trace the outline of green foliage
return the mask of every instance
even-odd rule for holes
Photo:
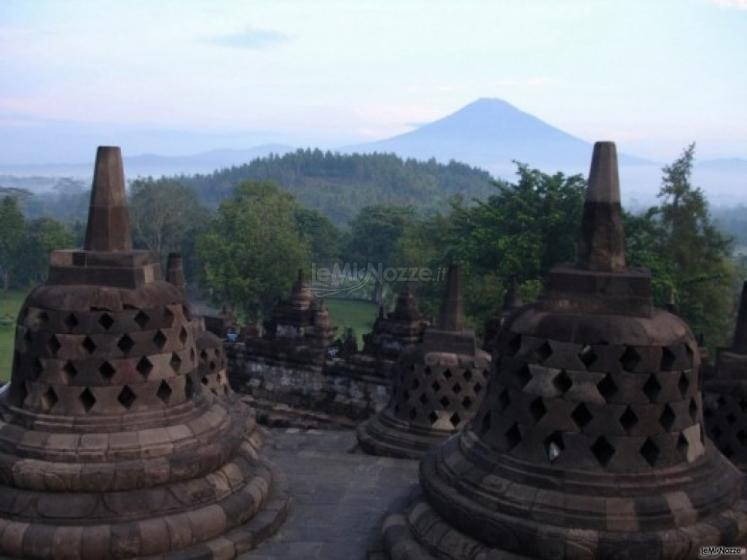
[[[9,290],[0,292],[0,381],[9,381],[11,374],[12,362],[14,349],[15,331],[15,325],[17,317],[26,295],[26,290]]]
[[[187,187],[171,179],[156,179],[149,178],[136,180],[132,183],[129,202],[131,222],[136,245],[144,247],[165,257],[170,252],[179,252],[183,250],[185,242],[206,218],[206,212],[201,208],[193,191]]]
[[[393,264],[398,241],[407,227],[416,220],[416,211],[411,207],[405,207],[378,205],[363,208],[353,220],[350,225],[350,236],[344,254],[347,261],[363,267],[370,263],[377,267],[381,262],[385,267]]]
[[[581,176],[548,175],[519,163],[517,183],[495,182],[496,193],[474,206],[467,206],[458,198],[452,200],[451,215],[438,215],[418,221],[401,236],[397,247],[400,266],[424,266],[435,270],[446,266],[451,262],[460,262],[464,268],[465,310],[475,328],[481,328],[483,321],[501,306],[506,280],[515,274],[520,283],[522,296],[532,298],[540,292],[542,280],[553,264],[574,260],[575,242],[579,231],[585,184]],[[423,310],[430,315],[437,312],[443,286],[432,282],[420,288]]]
[[[24,218],[16,198],[12,196],[4,196],[0,202],[0,273],[3,279],[3,288],[6,292],[10,285],[11,277],[18,265],[18,259],[20,255],[20,242],[25,232],[25,227]]]
[[[708,204],[701,189],[690,184],[695,151],[695,144],[690,144],[675,162],[663,168],[663,180],[659,195],[662,204],[650,210],[644,218],[651,223],[638,225],[632,234],[643,238],[635,240],[637,251],[632,251],[632,262],[638,261],[650,267],[657,280],[658,298],[660,303],[667,301],[669,291],[673,293],[680,313],[696,333],[703,333],[710,344],[719,345],[726,342],[732,324],[736,270],[732,258],[732,240],[715,228],[711,220]]]
[[[330,264],[339,258],[343,239],[342,234],[327,217],[318,211],[299,206],[295,209],[295,218],[298,229],[303,239],[308,244],[312,262],[319,264]]]
[[[579,229],[584,197],[585,181],[581,176],[566,176],[561,173],[550,175],[518,163],[518,181],[514,183],[495,182],[498,193],[473,208],[456,207],[454,217],[459,257],[473,264],[474,273],[495,273],[503,279],[515,275],[520,282],[544,277],[554,264],[573,261],[575,257],[575,244]]]
[[[426,211],[448,208],[448,199],[455,194],[462,193],[468,196],[482,197],[490,192],[491,176],[485,171],[455,162],[444,165],[432,160],[425,162],[410,159],[404,160],[392,154],[341,154],[315,149],[257,159],[247,164],[218,171],[208,175],[185,176],[177,178],[183,184],[193,188],[202,202],[214,208],[231,194],[235,186],[245,180],[277,182],[285,190],[295,195],[303,206],[317,210],[325,215],[337,226],[349,223],[362,208],[375,205],[412,205]]]
[[[219,304],[226,302],[243,312],[247,319],[253,320],[261,317],[278,298],[286,296],[297,271],[308,260],[309,248],[298,229],[296,218],[297,205],[292,195],[281,191],[271,182],[245,182],[237,187],[232,197],[221,204],[216,217],[197,241],[197,253],[202,266],[201,272],[204,285],[211,290],[214,301]]]
[[[194,270],[196,265],[194,259],[196,237],[206,226],[210,215],[208,211],[200,205],[193,190],[172,179],[161,178],[157,179],[148,178],[135,180],[132,184],[130,194],[130,216],[133,233],[133,241],[136,247],[145,248],[158,254],[165,260],[169,252],[179,252],[183,256],[185,273],[188,284],[194,280]]]
[[[16,260],[16,285],[25,286],[36,283],[43,282],[46,278],[49,265],[49,256],[53,250],[70,248],[74,247],[74,236],[72,230],[67,225],[50,218],[40,218],[29,221],[26,225],[26,234],[19,244],[19,251]]]

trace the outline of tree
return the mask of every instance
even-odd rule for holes
[[[54,250],[73,247],[74,243],[74,236],[72,230],[64,224],[50,218],[40,218],[27,222],[27,233],[19,244],[19,249],[16,259],[16,283],[25,285],[44,281],[48,270],[50,253]]]
[[[385,267],[393,265],[397,244],[407,226],[415,222],[417,218],[414,208],[409,206],[404,207],[394,206],[378,205],[363,208],[351,222],[351,233],[346,247],[345,256],[349,261],[356,263],[360,266],[365,266],[370,263],[375,266],[381,264]]]
[[[302,267],[309,254],[308,246],[298,229],[296,218],[297,204],[292,195],[280,191],[275,184],[268,182],[244,182],[237,187],[232,197],[221,204],[216,217],[197,241],[197,253],[202,265],[201,273],[205,285],[209,288],[216,303],[228,303],[245,314],[247,319],[254,320],[267,313],[277,298],[286,296],[298,269]]]
[[[693,186],[691,180],[695,149],[694,142],[684,149],[682,155],[670,165],[664,167],[662,186],[658,195],[662,202],[651,214],[659,219],[662,234],[658,246],[658,252],[668,263],[667,270],[681,315],[687,320],[695,332],[702,332],[712,344],[722,344],[727,339],[733,313],[735,266],[731,259],[732,253],[732,240],[719,232],[711,221],[708,204],[701,189]]]
[[[20,242],[24,235],[25,231],[25,222],[24,217],[20,209],[16,198],[11,196],[4,196],[0,202],[0,272],[3,278],[3,287],[4,291],[8,291],[11,280],[11,276],[16,266],[19,252]]]
[[[295,218],[300,234],[309,247],[312,261],[318,264],[328,264],[336,260],[340,253],[341,233],[329,219],[318,211],[300,206],[295,209]]]
[[[501,278],[516,276],[519,282],[536,281],[545,277],[554,264],[575,261],[575,246],[580,226],[586,183],[581,175],[567,176],[561,173],[550,175],[517,163],[519,177],[517,183],[495,182],[497,193],[474,207],[454,206],[454,234],[457,241],[457,257],[472,264],[474,274],[494,273]]]
[[[201,208],[193,191],[189,188],[172,179],[162,178],[156,180],[149,178],[135,181],[132,186],[130,201],[130,213],[135,243],[163,256],[170,252],[183,252],[185,241],[191,237],[196,229],[205,218],[205,211]]]

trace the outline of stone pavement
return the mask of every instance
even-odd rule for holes
[[[418,461],[371,456],[354,451],[356,440],[354,431],[336,431],[302,430],[291,429],[270,429],[263,453],[281,469],[289,479],[292,501],[289,517],[278,533],[255,550],[240,556],[245,560],[302,560],[309,559],[332,560],[349,560],[364,559],[368,548],[378,536],[379,524],[392,502],[408,495],[417,481]]]

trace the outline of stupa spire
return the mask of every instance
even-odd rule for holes
[[[183,268],[183,260],[181,254],[172,252],[168,254],[166,280],[177,287],[183,290],[186,286],[186,283]]]
[[[132,250],[132,242],[121,151],[119,147],[107,146],[100,146],[97,151],[84,250],[108,252]]]
[[[459,265],[453,264],[449,266],[447,274],[447,290],[441,306],[438,327],[443,330],[450,331],[460,331],[464,329],[464,320],[463,299],[461,270]]]
[[[581,234],[577,246],[577,265],[581,268],[598,271],[615,272],[623,270],[626,266],[624,249],[625,243],[624,237],[616,147],[612,141],[595,142],[590,170],[582,220]]]

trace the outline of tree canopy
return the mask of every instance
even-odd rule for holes
[[[197,240],[197,252],[201,265],[200,273],[205,287],[209,288],[216,303],[228,303],[238,310],[242,311],[247,319],[254,320],[265,314],[278,298],[286,296],[297,270],[307,263],[309,256],[309,246],[300,233],[296,220],[297,204],[292,195],[282,191],[272,182],[244,182],[237,187],[232,197],[221,203],[216,216]]]
[[[344,154],[306,149],[279,156],[271,156],[257,159],[247,164],[217,171],[209,175],[180,176],[175,179],[193,189],[202,202],[213,207],[231,195],[234,186],[244,181],[274,181],[296,197],[303,206],[320,211],[339,227],[351,221],[362,208],[375,205],[402,206],[413,205],[426,212],[447,209],[449,198],[455,194],[463,194],[469,197],[481,197],[490,192],[491,176],[486,171],[455,162],[444,164],[431,160],[425,162],[412,159],[403,159],[393,154]]]

